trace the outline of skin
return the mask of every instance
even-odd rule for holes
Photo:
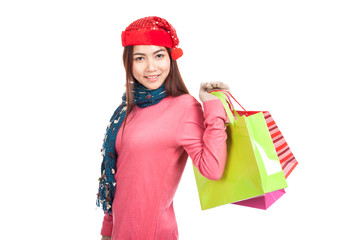
[[[170,57],[167,52],[165,47],[152,45],[134,45],[133,66],[132,71],[134,78],[140,82],[143,85],[149,89],[154,90],[158,88],[163,84],[167,77],[169,73],[170,69]]]

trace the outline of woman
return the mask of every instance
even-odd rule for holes
[[[229,90],[228,86],[222,82],[202,83],[200,87],[199,97],[205,107],[203,112],[201,105],[194,97],[190,95],[180,75],[176,60],[182,56],[182,51],[178,46],[179,41],[174,28],[165,19],[157,17],[145,17],[135,21],[122,32],[122,43],[124,47],[123,60],[126,73],[126,91],[122,97],[122,103],[115,111],[107,128],[102,149],[103,161],[101,167],[97,205],[103,207],[105,214],[101,231],[102,239],[122,240],[126,239],[164,239],[169,240],[178,239],[178,230],[173,205],[173,198],[183,172],[188,156],[190,156],[194,165],[202,175],[210,179],[216,180],[222,177],[227,154],[225,125],[227,117],[220,99],[207,92],[213,89]]]

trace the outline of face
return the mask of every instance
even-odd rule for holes
[[[150,45],[134,45],[133,62],[133,66],[132,70],[134,78],[137,80],[143,85],[149,89],[154,90],[158,88],[163,84],[167,77],[169,73],[170,69],[170,57],[165,47]]]

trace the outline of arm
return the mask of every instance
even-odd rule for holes
[[[113,225],[113,220],[112,215],[110,215],[106,213],[104,216],[102,226],[101,232],[102,238],[102,240],[110,240],[111,238],[112,229]]]
[[[227,153],[227,147],[226,142],[227,136],[225,130],[226,113],[221,101],[218,99],[209,100],[204,102],[204,113],[200,103],[194,98],[184,111],[183,118],[179,124],[178,135],[178,145],[183,146],[186,151],[192,160],[194,165],[204,177],[213,180],[217,180],[222,177],[226,161]]]

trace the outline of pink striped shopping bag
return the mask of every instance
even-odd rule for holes
[[[268,111],[263,111],[264,116],[270,133],[272,139],[278,156],[285,176],[285,178],[287,178],[297,165],[298,163],[290,149],[281,132],[273,119],[271,115]]]

